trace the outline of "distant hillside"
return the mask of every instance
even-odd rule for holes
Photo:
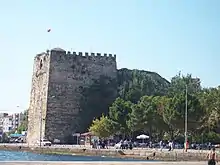
[[[135,70],[131,70],[124,68],[118,70],[118,94],[121,98],[132,101],[133,102],[137,102],[141,96],[148,95],[152,95],[157,96],[166,95],[170,84],[170,82],[165,79],[158,74],[154,72],[151,72],[142,70],[138,70],[134,69]]]

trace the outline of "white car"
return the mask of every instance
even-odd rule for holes
[[[42,139],[41,142],[39,141],[37,142],[39,146],[40,144],[41,143],[42,146],[51,146],[52,143],[49,141],[45,139]]]

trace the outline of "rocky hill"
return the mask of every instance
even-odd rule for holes
[[[129,100],[134,102],[138,101],[141,96],[147,95],[151,95],[158,96],[165,95],[167,94],[170,83],[169,81],[162,77],[158,74],[154,72],[151,72],[142,70],[138,70],[136,69],[132,70],[124,68],[118,70],[118,96],[126,100]]]

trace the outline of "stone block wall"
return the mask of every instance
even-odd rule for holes
[[[28,123],[27,142],[30,143],[36,143],[39,139],[40,141],[40,130],[42,130],[42,134],[43,136],[44,128],[44,119],[46,115],[47,103],[48,82],[49,74],[49,54],[45,53],[41,53],[36,56],[34,60],[34,65],[32,79],[32,83],[30,103],[28,115]],[[42,129],[40,129],[41,117],[42,119]]]

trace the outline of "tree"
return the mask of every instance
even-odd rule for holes
[[[169,137],[170,135],[170,139],[174,139],[174,137],[178,135],[179,131],[179,129],[177,129],[177,116],[178,116],[177,112],[172,105],[172,98],[169,98],[165,96],[160,98],[160,102],[159,105],[160,103],[161,112],[162,112],[161,114],[163,118],[164,124],[165,122],[167,126],[167,130]]]
[[[112,124],[110,119],[106,116],[103,115],[99,118],[101,119],[97,119],[93,120],[92,124],[89,129],[89,131],[94,133],[97,136],[101,138],[106,138],[112,135],[112,131],[111,124]]]
[[[128,133],[129,133],[129,129],[126,121],[130,120],[129,119],[129,115],[131,112],[132,103],[130,101],[126,101],[118,97],[109,109],[109,116],[110,120],[111,120],[115,123],[114,126],[115,126],[114,130],[118,130],[114,133],[117,134],[119,134],[124,135]]]
[[[189,94],[195,94],[201,91],[202,90],[201,83],[199,78],[193,78],[191,74],[187,74],[186,76],[181,75],[181,73],[177,74],[179,75],[174,76],[171,80],[171,81],[168,94],[169,96],[173,97],[174,95],[184,93],[186,89],[186,85],[187,85],[187,89]]]
[[[145,111],[137,104],[133,104],[135,105],[132,105],[131,109],[132,109],[131,113],[129,115],[129,121],[128,119],[127,123],[129,130],[131,130],[132,133],[136,131],[143,131],[145,128],[145,126],[147,123]]]
[[[22,131],[27,131],[28,125],[28,110],[25,110],[24,113],[21,113],[21,117],[22,115],[23,117],[19,126],[17,129],[18,134],[19,133],[22,133]]]
[[[220,131],[220,95],[220,87],[215,88],[203,89],[199,96],[200,98],[201,105],[203,106],[205,113],[204,118],[203,131],[214,131],[219,133]]]
[[[154,137],[156,132],[159,131],[164,128],[163,126],[164,123],[161,116],[159,115],[158,106],[158,98],[160,97],[147,96],[143,96],[140,100],[138,104],[140,107],[144,112],[146,122],[145,123],[145,132],[146,132],[152,137]]]
[[[27,131],[28,125],[28,110],[25,110],[22,114],[21,112],[22,119],[21,117],[21,122],[17,129],[18,134],[19,133],[22,133],[22,131]]]
[[[187,106],[188,112],[188,129],[193,133],[199,130],[199,127],[202,125],[204,113],[204,109],[201,105],[200,100],[198,95],[202,90],[201,83],[199,78],[195,78],[190,74],[185,75],[187,76],[182,76],[180,72],[179,74],[172,78],[171,81],[168,97],[173,98],[171,99],[172,105],[172,107],[169,107],[176,111],[175,117],[176,115],[176,126],[180,131],[184,132],[184,128],[186,103],[186,97],[185,99],[186,92],[186,88],[187,90],[187,98],[188,102]]]
[[[187,119],[188,131],[192,133],[193,133],[198,130],[202,123],[202,118],[204,115],[204,110],[200,104],[200,103],[196,95],[192,95],[188,94],[187,111]],[[175,127],[179,129],[183,134],[184,132],[185,114],[186,106],[186,102],[185,95],[183,94],[176,94],[172,99],[172,107],[176,112],[175,116],[176,118]]]
[[[162,117],[159,113],[158,100],[160,97],[145,96],[141,98],[141,99],[138,103],[132,106],[132,111],[130,114],[130,118],[128,122],[129,129],[133,131],[131,132],[137,131],[147,133],[152,137],[156,137],[160,135],[164,131],[165,127],[164,122]]]
[[[132,86],[134,87],[130,88],[126,94],[125,99],[131,101],[133,103],[137,103],[141,97],[142,96],[142,92],[140,88],[137,86]]]

